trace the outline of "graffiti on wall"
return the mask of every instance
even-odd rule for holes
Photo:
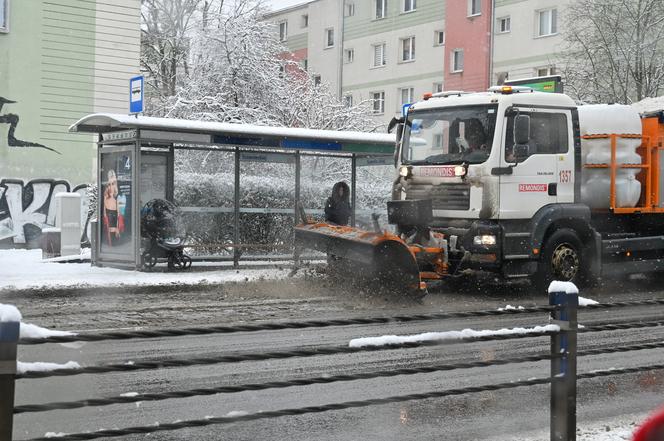
[[[75,192],[80,194],[82,203],[81,218],[81,226],[86,224],[88,209],[87,184],[83,184],[72,187],[67,181],[50,179],[37,179],[26,182],[16,179],[5,179],[0,182],[0,244],[8,241],[16,244],[25,244],[38,238],[43,228],[55,226],[56,210],[55,195],[62,192]]]
[[[9,124],[10,126],[8,133],[8,147],[28,147],[41,148],[60,154],[57,150],[38,143],[20,140],[15,137],[15,131],[19,122],[19,115],[10,113],[2,114],[2,109],[5,104],[15,104],[16,102],[0,96],[0,123]]]

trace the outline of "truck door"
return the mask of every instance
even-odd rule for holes
[[[573,200],[573,184],[568,184],[573,181],[572,167],[567,168],[566,156],[569,150],[570,136],[568,128],[569,111],[553,109],[525,108],[512,108],[508,112],[504,121],[503,132],[504,136],[501,157],[501,167],[511,167],[512,174],[500,174],[500,200],[501,206],[500,219],[528,219],[543,206],[561,201],[558,199],[567,199],[566,193],[569,188]],[[530,134],[528,141],[524,144],[515,143],[514,126],[518,114],[529,118]],[[560,174],[565,171],[564,185],[560,186]],[[566,174],[569,168],[571,174]],[[573,165],[573,155],[571,159]]]

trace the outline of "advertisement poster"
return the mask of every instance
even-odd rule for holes
[[[133,257],[132,224],[132,193],[131,189],[132,167],[132,156],[130,151],[123,151],[119,152],[102,152],[101,159],[101,245],[100,249],[102,253],[128,255]]]

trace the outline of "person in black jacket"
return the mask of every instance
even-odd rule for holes
[[[348,225],[351,214],[351,208],[349,200],[350,192],[349,186],[343,180],[334,184],[331,195],[327,200],[325,206],[325,221],[339,225]]]

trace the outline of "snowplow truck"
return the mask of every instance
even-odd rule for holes
[[[484,93],[442,92],[411,105],[404,117],[394,121],[398,140],[395,152],[396,177],[388,207],[388,221],[396,226],[394,233],[306,222],[296,227],[296,240],[299,245],[325,251],[332,263],[348,260],[350,268],[400,286],[405,290],[422,293],[430,281],[447,279],[470,271],[489,271],[505,279],[527,278],[543,289],[553,280],[571,281],[582,285],[595,284],[602,275],[664,270],[664,178],[664,111],[641,114],[628,105],[580,105],[564,94],[537,92],[525,87],[497,86]]]

